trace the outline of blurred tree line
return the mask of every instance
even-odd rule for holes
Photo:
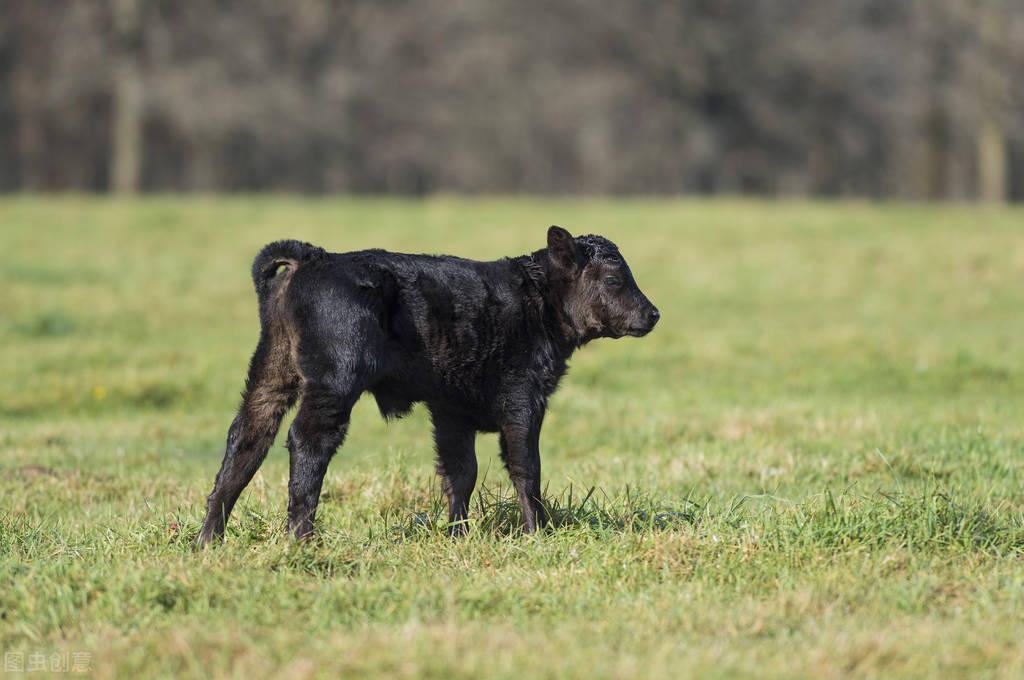
[[[290,0],[0,0],[0,190],[22,190],[387,192],[688,193],[734,192],[912,198],[1023,199],[1024,190],[1024,3],[1020,0],[449,0]]]

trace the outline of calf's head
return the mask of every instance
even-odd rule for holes
[[[661,317],[658,310],[639,289],[627,264],[614,243],[600,236],[592,235],[573,237],[567,230],[552,225],[548,231],[548,244],[547,253],[550,263],[550,281],[552,288],[560,298],[565,312],[578,335],[580,344],[598,337],[644,336],[651,331]]]

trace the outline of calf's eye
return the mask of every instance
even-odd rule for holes
[[[614,276],[607,276],[603,279],[605,284],[610,287],[617,287],[621,285],[621,282],[619,278]]]

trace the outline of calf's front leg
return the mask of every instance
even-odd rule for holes
[[[525,533],[533,533],[547,524],[546,512],[541,499],[541,466],[539,448],[539,435],[544,413],[532,413],[510,418],[502,425],[499,439],[502,457],[518,496],[523,517]]]
[[[474,444],[476,432],[472,425],[432,409],[432,414],[437,455],[437,472],[442,478],[442,487],[447,498],[449,509],[449,532],[453,535],[460,535],[466,533],[469,504],[477,478],[477,463]]]

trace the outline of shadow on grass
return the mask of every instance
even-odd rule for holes
[[[934,487],[914,492],[864,494],[850,488],[836,494],[829,489],[808,499],[793,501],[766,495],[743,496],[720,503],[708,498],[699,503],[689,498],[667,501],[628,487],[615,497],[593,486],[582,496],[572,486],[557,496],[544,495],[550,519],[544,534],[565,532],[620,533],[659,533],[689,531],[716,541],[752,540],[783,551],[798,547],[841,551],[856,546],[901,546],[909,550],[954,551],[1015,556],[1024,555],[1024,517],[1008,508],[960,499],[954,491]],[[517,497],[509,487],[479,489],[468,526],[470,535],[505,538],[522,535],[522,522]],[[428,511],[386,512],[383,516],[388,539],[399,542],[432,538],[448,530],[447,510],[439,498]]]
[[[581,495],[572,485],[557,496],[544,493],[544,506],[549,517],[545,532],[581,530],[600,532],[668,531],[697,525],[707,506],[688,499],[666,502],[653,498],[649,493],[627,487],[623,493],[613,497],[593,486]],[[522,517],[517,496],[510,487],[490,488],[483,485],[476,493],[468,528],[470,533],[501,537],[522,535]],[[439,497],[429,510],[406,513],[387,511],[384,516],[390,537],[399,541],[448,530],[447,508]]]

